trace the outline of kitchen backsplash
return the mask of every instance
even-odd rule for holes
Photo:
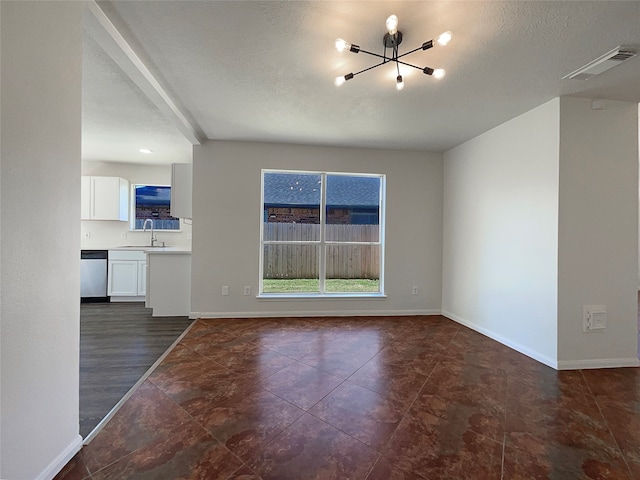
[[[108,221],[81,221],[81,249],[99,249],[119,246],[136,245],[149,245],[150,237],[150,231],[145,232],[137,231],[130,231],[130,222]],[[192,228],[191,224],[186,224],[184,220],[180,220],[181,232],[169,231],[155,230],[154,235],[160,243],[164,242],[168,246],[180,247],[187,248],[191,248],[191,236]]]

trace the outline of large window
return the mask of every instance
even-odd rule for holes
[[[153,226],[154,230],[180,230],[180,220],[170,215],[171,186],[147,185],[139,185],[134,185],[134,201],[133,230],[142,230],[145,220],[150,219],[153,221]]]
[[[383,293],[384,198],[385,186],[383,175],[279,171],[264,170],[262,186],[261,274],[260,293],[264,295],[345,295],[370,295]]]

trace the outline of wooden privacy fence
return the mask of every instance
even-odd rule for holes
[[[317,278],[319,274],[318,245],[277,244],[264,246],[263,275],[265,279],[296,278]],[[380,245],[326,245],[326,279],[354,279],[358,278],[379,279],[380,270]],[[309,241],[320,240],[320,226],[315,224],[273,223],[264,223],[264,241]],[[366,242],[378,241],[379,225],[326,225],[326,237],[327,241]]]

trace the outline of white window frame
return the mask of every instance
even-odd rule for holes
[[[386,174],[294,170],[262,169],[261,174],[260,218],[259,271],[259,291],[258,298],[270,299],[329,298],[386,298],[384,285],[385,247],[386,188]],[[264,181],[265,175],[271,173],[284,174],[321,175],[320,210],[320,239],[311,241],[264,241]],[[361,242],[327,241],[325,237],[326,195],[326,176],[346,176],[372,177],[380,179],[379,210],[379,237],[377,242]],[[319,245],[319,292],[294,292],[264,293],[263,289],[264,271],[264,246],[269,244],[314,245]],[[379,255],[380,260],[379,271],[379,292],[325,292],[326,260],[326,249],[328,245],[378,245],[380,250]]]
[[[131,217],[130,226],[130,231],[134,232],[141,232],[144,230],[141,228],[136,228],[136,187],[138,186],[165,187],[174,188],[170,185],[157,183],[148,183],[132,182],[131,187],[131,202],[130,219]],[[156,231],[166,233],[178,232],[182,232],[182,222],[178,218],[179,229],[157,229]]]

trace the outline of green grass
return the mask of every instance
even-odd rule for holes
[[[319,279],[263,279],[263,293],[315,293],[319,292]],[[375,293],[379,292],[379,279],[327,279],[325,282],[325,290],[329,293],[352,293],[356,292]]]

